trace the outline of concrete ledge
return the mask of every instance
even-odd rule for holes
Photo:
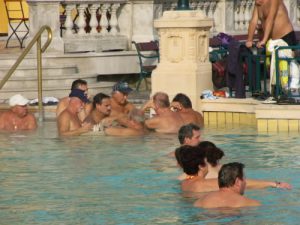
[[[226,112],[236,112],[251,113],[255,113],[256,109],[257,106],[262,104],[261,102],[251,98],[242,99],[226,98],[220,98],[215,100],[202,99],[204,100],[199,100],[200,102],[199,104],[200,106],[198,110],[203,112],[207,111],[214,112],[221,112],[219,111]]]

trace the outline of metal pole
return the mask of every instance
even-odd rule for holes
[[[189,4],[189,0],[178,0],[177,5],[176,11],[177,10],[190,10]]]
[[[37,70],[38,82],[38,105],[39,117],[39,121],[42,122],[43,120],[44,115],[43,114],[43,109],[42,92],[42,60],[41,53],[42,55],[41,44],[41,35],[37,40],[37,45],[36,43],[37,51],[37,64],[38,72]]]

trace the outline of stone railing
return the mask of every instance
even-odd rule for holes
[[[190,8],[193,10],[200,10],[205,15],[210,18],[214,19],[214,24],[211,30],[212,35],[221,32],[225,32],[231,34],[246,34],[248,28],[249,22],[251,18],[255,0],[190,0]],[[295,30],[299,30],[300,20],[300,0],[284,0],[285,5],[286,5],[289,12],[289,15],[293,23]],[[162,7],[163,11],[171,10],[175,10],[177,6],[177,0],[163,0]]]
[[[126,36],[120,34],[117,13],[122,3],[123,5],[126,1],[122,0],[116,1],[84,1],[62,1],[61,4],[64,9],[64,14],[59,16],[66,19],[61,21],[61,26],[64,27],[62,34],[64,40],[65,52],[94,51],[98,52],[116,50],[128,50],[128,45]],[[75,19],[74,17],[74,13],[75,11]]]

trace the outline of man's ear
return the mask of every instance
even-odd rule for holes
[[[240,178],[236,178],[235,182],[235,186],[240,187],[242,183],[242,180]]]

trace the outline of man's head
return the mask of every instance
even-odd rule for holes
[[[115,84],[112,89],[112,97],[115,101],[116,102],[120,105],[125,105],[127,102],[128,95],[132,90],[128,85],[128,83],[124,82],[119,82]]]
[[[10,97],[9,102],[9,106],[10,106],[12,111],[18,115],[18,117],[25,117],[28,113],[27,105],[29,102],[29,100],[21,95],[19,94],[13,95],[15,96]]]
[[[204,161],[205,155],[201,148],[197,146],[191,146],[185,145],[180,147],[175,150],[175,154],[178,164],[182,167],[184,172],[189,175],[194,175],[199,173],[200,167],[204,167],[205,166],[205,162]]]
[[[163,92],[158,92],[154,94],[153,98],[154,110],[169,108],[170,106],[169,98],[167,94]]]
[[[76,79],[78,80],[73,81],[71,88],[71,91],[75,89],[78,89],[84,91],[84,93],[87,97],[88,95],[88,86],[86,81],[81,79]]]
[[[98,93],[98,94],[94,96],[93,101],[93,108],[95,109],[99,112],[105,115],[109,116],[111,112],[111,107],[110,96],[107,95],[102,93]]]
[[[201,135],[200,131],[200,127],[194,124],[190,123],[190,124],[185,125],[180,128],[178,134],[178,138],[181,145],[185,145],[196,146],[200,143],[200,139]]]
[[[218,177],[218,182],[219,188],[232,188],[237,192],[240,194],[244,194],[244,193],[246,186],[246,182],[243,171],[244,165],[244,164],[236,162],[225,164],[224,164],[219,172]]]
[[[173,97],[172,103],[176,103],[174,104],[175,106],[175,104],[180,106],[184,108],[192,108],[192,103],[188,96],[182,93],[177,94],[174,98]],[[174,107],[177,108],[174,110],[179,111],[182,109]]]

